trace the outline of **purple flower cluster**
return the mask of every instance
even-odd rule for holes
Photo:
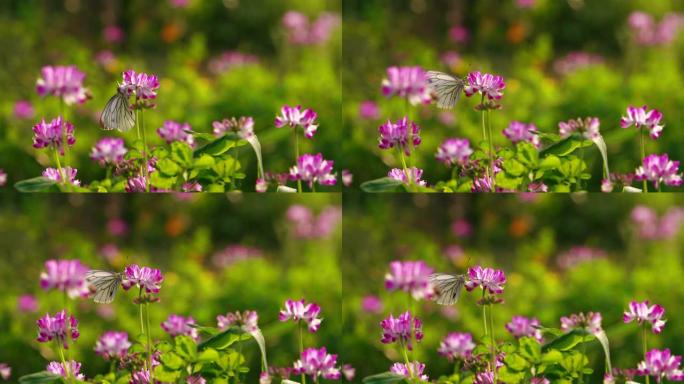
[[[231,131],[238,133],[239,136],[245,139],[248,139],[254,136],[254,121],[252,117],[241,117],[238,119],[234,118],[226,119],[219,121],[212,122],[213,132],[216,137],[220,137]]]
[[[77,67],[73,66],[46,66],[41,69],[41,76],[36,83],[36,91],[41,96],[51,95],[57,97],[62,98],[67,105],[84,103],[89,97],[87,89],[83,87],[83,82],[85,78],[85,73],[81,72]]]
[[[428,382],[429,378],[428,375],[424,374],[425,364],[415,361],[413,362],[409,362],[408,365],[401,363],[394,363],[390,368],[390,372],[399,375],[403,376],[407,378],[412,378],[417,379],[423,382]]]
[[[427,72],[420,67],[398,67],[394,66],[387,69],[387,78],[382,81],[382,92],[384,96],[389,97],[395,96],[407,99],[411,105],[428,104],[433,100],[432,90],[429,85],[427,78]]]
[[[195,143],[194,138],[191,133],[193,128],[187,123],[181,123],[173,121],[165,121],[162,127],[158,128],[157,131],[158,135],[168,144],[171,144],[173,142],[184,142],[193,147]]]
[[[217,323],[219,329],[224,330],[232,326],[239,326],[247,332],[253,332],[259,329],[258,324],[258,315],[256,311],[248,310],[247,311],[241,312],[237,311],[233,313],[228,313],[225,315],[221,315],[217,316]]]
[[[660,124],[663,117],[663,114],[656,109],[648,110],[648,108],[645,104],[643,107],[627,107],[627,116],[621,118],[620,124],[622,129],[628,128],[633,126],[638,129],[644,128],[649,130],[649,134],[652,139],[658,139],[662,133],[664,126]]]
[[[380,324],[382,328],[382,335],[381,342],[384,344],[389,344],[397,341],[409,350],[413,350],[413,340],[420,342],[424,335],[422,329],[422,323],[417,317],[413,317],[409,311],[404,312],[395,318],[391,313],[386,319],[382,320]]]
[[[290,170],[290,178],[293,180],[300,180],[307,183],[309,188],[313,188],[314,184],[317,184],[325,186],[334,186],[337,182],[337,177],[335,173],[332,173],[333,169],[334,161],[324,159],[322,154],[320,153],[315,155],[309,154],[305,154],[299,157],[297,161],[297,165],[293,166]]]
[[[657,155],[659,154],[652,154],[643,159],[643,163],[642,166],[638,167],[635,172],[635,180],[640,181],[649,181],[653,183],[656,189],[660,189],[663,184],[669,186],[681,186],[683,182],[681,173],[679,173],[679,161],[674,161],[670,160],[667,154]]]
[[[308,348],[303,351],[302,352],[299,360],[294,363],[293,373],[307,375],[313,378],[316,383],[319,377],[329,380],[338,380],[341,376],[340,368],[337,365],[337,355],[333,354],[328,354],[326,348],[324,347],[319,349],[313,348]]]
[[[534,318],[528,318],[521,316],[513,316],[510,322],[505,325],[506,330],[517,339],[523,337],[531,337],[535,339],[541,343],[542,339],[541,325],[538,319]]]
[[[504,136],[505,136],[514,144],[525,141],[532,143],[535,147],[539,148],[541,145],[541,141],[539,135],[536,134],[537,128],[534,124],[527,124],[516,121],[512,121],[509,125],[503,132]]]
[[[596,334],[602,332],[601,321],[602,323],[602,317],[600,313],[590,312],[586,313],[573,314],[567,317],[561,317],[561,330],[567,332],[573,329],[578,328],[584,329],[593,334]]]
[[[559,133],[562,138],[567,138],[573,133],[577,131],[586,139],[592,140],[600,136],[599,130],[600,126],[600,120],[595,117],[588,117],[584,118],[578,118],[570,120],[566,122],[559,122]]]
[[[466,139],[451,138],[444,141],[439,147],[436,156],[435,156],[437,160],[443,163],[447,166],[457,165],[462,166],[466,164],[470,156],[474,152],[470,146],[470,142]]]
[[[649,323],[654,334],[658,334],[663,331],[666,321],[664,318],[665,311],[663,307],[657,304],[651,306],[648,300],[642,302],[632,301],[630,302],[628,310],[624,312],[623,317],[624,323],[630,323],[635,321],[639,324]]]
[[[73,360],[69,360],[66,364],[69,371],[69,376],[75,378],[80,381],[85,380],[85,375],[80,372],[81,367],[81,363],[77,362]],[[65,370],[65,365],[61,362],[53,361],[47,364],[46,370],[47,372],[61,376],[67,379],[67,373]]]
[[[227,51],[214,58],[209,61],[208,67],[211,72],[215,74],[220,74],[231,70],[232,69],[254,64],[258,62],[258,58],[253,55],[247,54],[237,51]]]
[[[643,239],[652,240],[663,240],[671,238],[678,233],[684,218],[684,209],[677,207],[671,208],[667,211],[659,218],[656,212],[651,208],[644,206],[637,206],[632,210],[631,219],[637,228],[639,237]]]
[[[122,287],[127,290],[134,286],[138,286],[139,288],[143,289],[148,293],[158,293],[160,290],[164,278],[160,270],[147,267],[141,267],[136,264],[125,267],[124,278],[122,283]]]
[[[33,127],[33,131],[34,135],[33,140],[33,147],[38,149],[43,148],[47,148],[59,151],[60,155],[64,155],[64,139],[69,147],[75,145],[74,126],[69,122],[63,120],[61,116],[60,116],[47,123],[44,119]]]
[[[150,75],[146,73],[137,73],[132,69],[124,72],[122,76],[123,78],[123,82],[120,86],[120,90],[126,93],[128,96],[135,95],[136,100],[151,100],[157,98],[157,90],[159,89],[160,85],[159,81],[156,75]]]
[[[127,332],[106,331],[108,332],[103,333],[97,341],[94,349],[96,353],[106,360],[117,359],[122,360],[127,354],[129,349],[132,345],[129,340]]]
[[[35,112],[32,104],[28,101],[24,100],[20,100],[15,103],[13,109],[14,116],[18,119],[29,119],[34,117]]]
[[[92,149],[90,156],[91,159],[97,162],[102,166],[108,165],[116,165],[122,162],[127,151],[124,145],[124,140],[120,138],[104,138],[99,141],[96,144]]]
[[[481,266],[477,266],[468,269],[468,281],[466,281],[465,286],[468,291],[471,291],[481,286],[483,290],[487,290],[492,294],[501,294],[504,290],[504,285],[506,282],[506,278],[505,273],[501,270],[497,270],[490,268],[482,268]]]
[[[465,87],[464,91],[467,97],[470,97],[477,93],[479,93],[491,100],[500,100],[503,95],[503,90],[505,87],[504,77],[487,73],[483,74],[478,71],[470,73],[467,77],[468,83]]]
[[[302,110],[302,106],[291,107],[286,105],[281,108],[281,115],[277,116],[274,123],[276,128],[281,128],[287,126],[291,128],[303,127],[305,138],[312,139],[317,131],[319,125],[316,121],[317,117],[317,113],[311,109]]]
[[[658,24],[654,19],[652,15],[641,11],[635,11],[629,16],[628,23],[633,35],[635,42],[640,45],[649,46],[663,45],[671,43],[676,37],[680,29],[684,24],[684,16],[674,13],[668,13]]]
[[[341,211],[339,207],[330,206],[323,209],[317,216],[306,206],[296,204],[289,207],[286,213],[287,218],[293,226],[295,236],[302,239],[316,239],[328,237],[341,221]]]
[[[561,268],[568,269],[573,267],[581,263],[597,259],[601,259],[606,257],[606,253],[602,250],[586,246],[576,246],[571,248],[557,257],[558,264]]]
[[[222,250],[214,254],[212,258],[213,263],[216,267],[225,268],[239,261],[240,261],[262,256],[262,251],[257,248],[237,244],[233,244],[227,246]]]
[[[416,300],[432,298],[435,294],[434,288],[430,282],[429,277],[434,271],[423,261],[392,261],[389,266],[390,271],[385,276],[385,288],[390,291],[401,290],[411,294]]]
[[[322,13],[315,21],[311,22],[307,16],[297,11],[289,11],[283,16],[282,23],[286,31],[287,37],[292,44],[301,45],[320,45],[326,43],[330,38],[334,29],[340,25],[340,18],[338,14],[327,12]]]
[[[310,332],[315,333],[319,328],[322,320],[319,316],[322,308],[315,303],[308,303],[303,299],[296,301],[289,298],[285,303],[285,308],[279,312],[279,321],[284,322],[290,320],[297,322],[303,321],[307,323],[308,328]]]
[[[189,336],[195,341],[199,340],[199,336],[197,328],[192,326],[196,324],[194,319],[191,316],[187,318],[176,314],[170,314],[167,320],[161,323],[161,327],[172,337],[183,335]]]
[[[37,341],[44,343],[49,342],[53,340],[61,344],[66,349],[68,349],[68,340],[70,337],[73,341],[77,340],[80,334],[78,330],[78,321],[72,316],[67,315],[66,311],[62,310],[53,317],[48,314],[38,320],[37,323],[39,329]]]
[[[60,170],[55,168],[47,168],[42,172],[42,176],[48,179],[56,182],[61,183],[65,182],[62,176],[64,173],[66,176],[66,182],[73,185],[78,186],[82,185],[80,181],[76,179],[78,170],[71,167],[65,167]]]
[[[671,354],[669,349],[660,350],[652,349],[646,353],[644,361],[640,362],[637,368],[637,374],[645,376],[654,376],[659,384],[665,379],[672,381],[684,381],[684,373],[680,368],[682,358],[683,357]]]
[[[142,193],[147,192],[147,179],[143,176],[137,176],[128,179],[126,183],[125,190],[128,193]]]
[[[455,359],[460,359],[464,360],[471,357],[473,350],[476,346],[472,339],[472,335],[468,333],[449,333],[445,339],[440,344],[438,351],[441,354],[451,361]]]
[[[603,63],[604,60],[602,56],[580,51],[570,52],[565,56],[556,60],[554,63],[554,70],[560,74],[568,74],[583,68]]]
[[[85,278],[88,268],[78,260],[49,260],[45,262],[45,271],[40,274],[40,287],[45,290],[56,289],[65,293],[72,298],[89,296],[90,290]]]
[[[427,182],[421,179],[423,174],[423,170],[416,167],[408,168],[408,178],[405,170],[397,168],[391,169],[388,173],[387,177],[396,180],[400,181],[406,185],[413,184],[420,186],[426,186]]]

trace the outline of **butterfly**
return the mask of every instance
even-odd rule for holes
[[[457,302],[459,298],[461,290],[466,280],[466,275],[454,275],[439,273],[429,275],[429,281],[434,288],[437,295],[434,301],[441,305],[451,305]]]
[[[100,125],[105,130],[111,130],[116,129],[120,131],[129,131],[135,124],[135,116],[133,112],[130,108],[128,95],[124,91],[119,88],[116,94],[109,99],[100,117]]]
[[[429,71],[427,74],[427,79],[436,96],[438,108],[445,109],[453,109],[459,100],[462,92],[466,84],[466,78],[457,78],[441,72],[435,71]]]
[[[100,270],[91,270],[86,273],[86,282],[92,285],[95,291],[92,299],[97,303],[104,304],[108,304],[112,302],[123,279],[123,275],[119,273]]]

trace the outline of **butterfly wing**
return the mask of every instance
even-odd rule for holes
[[[124,132],[132,129],[135,124],[135,116],[129,105],[128,97],[123,93],[118,91],[115,95],[110,98],[103,111],[100,118],[100,125],[105,130],[111,130],[116,129]]]
[[[461,290],[466,280],[465,275],[453,275],[437,273],[429,276],[429,280],[437,293],[436,302],[441,305],[451,305],[457,302],[459,298]]]
[[[86,281],[94,287],[95,291],[92,299],[97,303],[106,304],[111,303],[114,299],[122,279],[122,277],[120,273],[98,270],[91,270],[86,273]]]
[[[435,71],[429,71],[427,74],[427,79],[437,98],[437,107],[443,109],[453,109],[459,100],[462,92],[465,86],[465,80],[463,79],[457,78],[441,72]]]

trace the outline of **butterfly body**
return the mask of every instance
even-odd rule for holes
[[[466,84],[466,79],[462,78],[458,78],[439,71],[429,71],[427,74],[428,83],[435,94],[438,108],[445,109],[453,109],[458,102]]]
[[[119,286],[123,280],[123,276],[121,273],[99,270],[91,270],[86,273],[86,280],[94,289],[93,299],[96,303],[105,304],[111,303],[115,297]]]
[[[435,299],[436,302],[441,305],[453,305],[458,301],[462,288],[466,281],[466,275],[454,275],[439,273],[429,275],[429,280],[435,290],[437,295]]]
[[[129,105],[129,97],[125,92],[120,89],[117,89],[117,93],[109,99],[100,117],[100,125],[105,130],[112,130],[116,129],[120,131],[127,131],[131,129],[135,126],[135,116]]]

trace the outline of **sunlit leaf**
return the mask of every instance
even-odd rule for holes
[[[379,179],[368,181],[361,184],[360,188],[365,192],[374,193],[378,193],[394,191],[399,187],[403,185],[402,181],[387,177],[384,177]]]

